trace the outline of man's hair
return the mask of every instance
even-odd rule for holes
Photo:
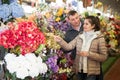
[[[68,19],[70,17],[68,16],[74,15],[78,12],[74,10],[70,10],[67,15]]]

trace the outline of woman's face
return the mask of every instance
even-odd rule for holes
[[[89,21],[89,19],[85,19],[84,22],[84,23],[83,27],[85,32],[87,32],[93,30],[94,26],[95,25],[92,25]]]

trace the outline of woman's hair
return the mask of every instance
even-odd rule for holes
[[[98,17],[92,16],[88,16],[84,19],[88,19],[91,25],[95,25],[94,29],[96,30],[94,31],[99,31],[100,29],[100,21]]]

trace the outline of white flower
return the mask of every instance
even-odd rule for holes
[[[10,73],[14,73],[16,70],[16,68],[18,65],[16,61],[16,55],[9,53],[5,56],[5,61],[7,65],[8,66],[6,66]]]
[[[47,72],[47,68],[48,69],[46,64],[41,61],[43,61],[41,57],[39,56],[40,57],[36,57],[34,53],[29,53],[23,56],[23,55],[16,56],[15,54],[8,53],[5,57],[6,65],[7,63],[7,68],[10,73],[16,73],[17,78],[23,79],[28,76],[31,76],[32,78],[36,77],[40,74]]]
[[[32,65],[29,71],[29,75],[33,78],[39,75],[39,71],[37,67],[37,66]]]
[[[27,68],[20,66],[22,67],[18,68],[18,71],[17,69],[16,74],[17,78],[19,78],[23,79],[28,76],[29,76],[29,74]]]
[[[34,53],[29,53],[25,55],[25,57],[29,62],[34,63],[36,62],[36,57]]]
[[[4,58],[6,62],[13,61],[14,61],[16,57],[17,56],[11,53],[9,53],[4,57],[6,58]]]
[[[23,64],[24,66],[24,67],[28,69],[29,71],[31,64],[26,58]]]
[[[46,73],[48,69],[46,64],[44,63],[41,65],[43,66],[43,70],[42,73],[45,74]]]
[[[37,62],[40,63],[41,61],[41,64],[43,60],[42,59],[39,55],[37,58]]]
[[[15,70],[17,70],[19,65],[18,65],[16,61],[9,61],[8,63],[7,61],[7,66],[6,66],[10,73],[13,73],[17,71]]]
[[[46,64],[44,63],[43,63],[39,65],[39,73],[42,74],[42,73],[45,74],[46,73],[48,69]]]

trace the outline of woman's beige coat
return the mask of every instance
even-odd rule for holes
[[[90,46],[89,51],[89,56],[87,58],[87,71],[88,75],[95,75],[100,74],[100,62],[104,62],[107,58],[107,52],[106,43],[103,35],[100,34],[96,36],[97,37],[93,39]],[[63,48],[69,51],[70,50],[75,48],[76,46],[76,51],[77,53],[81,51],[82,43],[83,43],[83,39],[81,37],[82,34],[79,34],[75,39],[68,43],[67,43],[63,40],[62,40],[58,42],[61,46]],[[80,55],[76,54],[76,58],[73,66],[73,69],[76,73],[81,71],[78,71],[82,68],[79,66]]]

